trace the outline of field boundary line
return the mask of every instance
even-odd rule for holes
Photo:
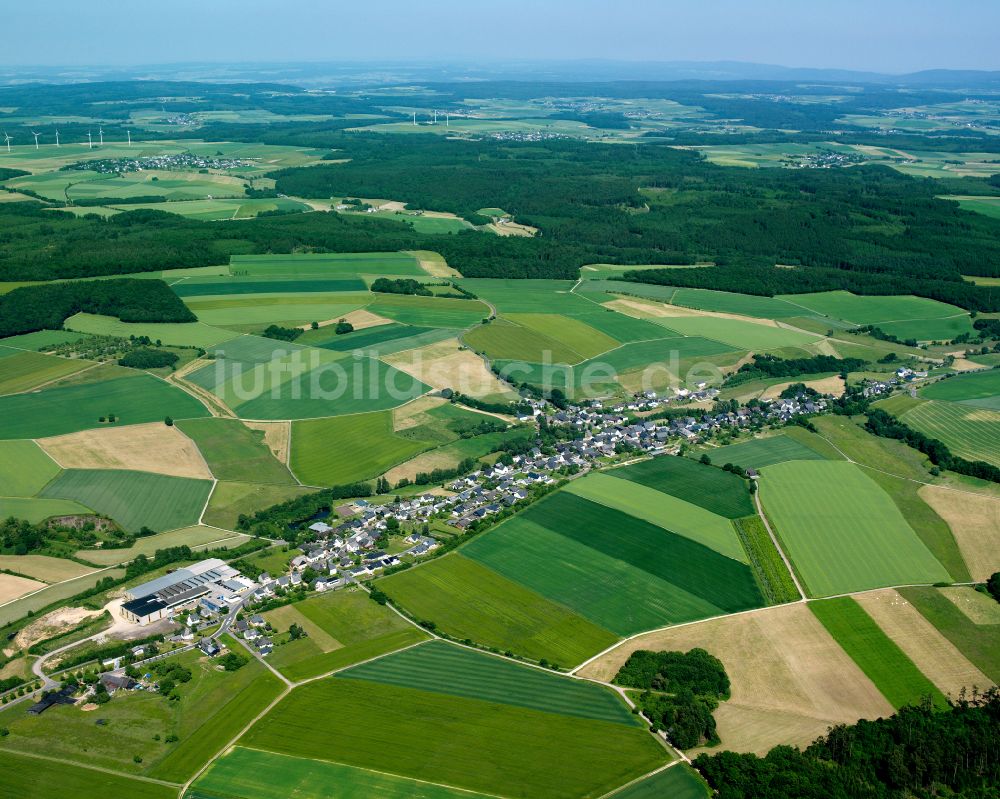
[[[759,490],[753,492],[756,510],[758,516],[762,521],[774,546],[777,550],[791,576],[799,596],[799,601],[805,600],[806,594],[790,560],[785,553],[764,512],[760,498]]]
[[[34,752],[5,749],[3,751],[18,755],[87,769],[113,775],[169,787],[178,787],[179,783],[171,782],[150,777],[144,775],[132,774],[105,767],[82,763],[62,758],[55,757]]]
[[[203,518],[208,508],[211,499],[215,492],[219,481],[213,474],[212,481],[212,486],[207,496],[202,509],[199,515],[197,523],[200,527],[203,523]],[[210,474],[211,470],[209,470]]]
[[[640,776],[622,785],[597,798],[599,799],[610,799],[628,788],[660,773],[670,768],[675,767],[685,762],[690,762],[685,758],[684,760],[678,759],[670,762],[661,767]]]
[[[52,379],[24,390],[2,395],[3,396],[15,396],[33,393],[53,384],[58,383],[71,377],[77,376],[104,364],[99,362],[95,362],[90,365],[76,371]],[[51,356],[70,361],[78,359],[66,358],[62,356]],[[9,348],[12,349],[18,349],[23,352],[34,352],[30,350],[20,350],[20,348]],[[41,355],[47,353],[37,353]]]

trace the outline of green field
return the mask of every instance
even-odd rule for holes
[[[804,310],[792,296],[782,299],[702,289],[686,288],[675,289],[670,302],[675,305],[716,312],[730,313],[754,317],[776,319],[801,315]]]
[[[1000,411],[963,403],[932,401],[927,401],[901,415],[901,420],[907,425],[929,436],[945,443],[954,454],[973,461],[980,460],[1000,466]],[[1000,396],[992,398],[1000,407]]]
[[[601,796],[612,788],[651,770],[665,761],[668,754],[644,730],[612,722],[586,720],[499,704],[362,681],[337,678],[319,681],[297,688],[242,738],[246,746],[304,757],[336,757],[340,763],[492,794],[543,799],[580,799]],[[400,742],[427,741],[430,735],[433,746],[399,746]],[[378,723],[372,723],[372,708],[378,708]],[[324,724],[332,712],[339,723]]]
[[[508,313],[505,318],[541,337],[559,342],[576,355],[576,361],[594,357],[618,346],[620,342],[616,339],[591,326],[577,317],[560,314],[534,313]],[[535,360],[525,355],[521,355],[526,360]]]
[[[946,196],[941,199],[957,201],[959,205],[962,209],[976,212],[992,218],[1000,219],[1000,197],[976,196]]]
[[[463,329],[479,323],[488,313],[487,305],[477,300],[459,299],[389,294],[376,294],[374,300],[368,307],[369,311],[400,323],[422,327],[433,327]]]
[[[2,370],[0,370],[0,395],[28,391],[44,384],[74,373],[93,365],[92,362],[58,357],[32,352],[15,350],[0,346],[0,358],[2,358]]]
[[[197,525],[139,538],[133,547],[114,549],[84,549],[76,551],[75,556],[82,560],[104,566],[127,562],[140,554],[152,556],[157,549],[186,545],[194,549],[216,541],[218,547],[234,547],[249,537],[229,531],[201,525]]]
[[[436,640],[342,671],[337,677],[363,680],[522,707],[573,717],[614,722],[635,726],[638,722],[622,700],[611,691],[592,683],[569,679],[544,671],[442,641]]]
[[[376,583],[397,604],[419,619],[434,621],[438,627],[459,639],[470,638],[478,642],[504,650],[510,649],[524,656],[573,666],[617,641],[615,634],[588,621],[564,606],[555,603],[461,554],[450,554],[380,580]]]
[[[1000,624],[976,624],[958,607],[943,594],[947,589],[917,587],[899,589],[899,593],[908,601],[971,662],[994,682],[1000,682]]]
[[[44,489],[42,496],[76,501],[112,518],[127,531],[138,531],[143,525],[159,532],[180,528],[196,524],[212,488],[211,481],[167,476],[152,473],[113,469],[73,469],[65,471]]]
[[[312,491],[313,490],[296,485],[286,485],[230,482],[223,481],[216,484],[203,518],[204,523],[227,529],[234,529],[241,514],[251,515],[257,511]]]
[[[260,277],[256,278],[217,276],[193,277],[172,284],[173,291],[179,296],[185,298],[195,297],[252,295],[329,293],[348,292],[367,292],[367,286],[360,278],[288,277]]]
[[[97,382],[53,387],[34,393],[0,397],[0,439],[49,437],[102,426],[99,418],[113,412],[122,425],[161,421],[168,415],[176,419],[208,416],[208,412],[201,403],[183,391],[155,377],[143,374]]]
[[[11,441],[0,441],[0,497],[33,497],[49,482],[59,474],[60,468],[34,441],[15,440]]]
[[[795,439],[783,434],[764,438],[758,438],[743,442],[712,449],[706,451],[715,465],[730,463],[746,468],[760,469],[767,466],[794,460],[824,460],[824,456]]]
[[[945,697],[852,597],[843,597],[808,604],[810,609],[836,641],[858,665],[894,707],[899,708],[912,704],[919,704],[926,697],[930,697],[938,707],[946,707]]]
[[[609,471],[608,474],[616,478],[632,481],[679,498],[722,516],[737,518],[754,514],[755,510],[745,480],[719,468],[703,465],[691,459],[668,456],[664,456]]]
[[[541,362],[547,353],[551,363],[577,363],[584,359],[581,355],[560,341],[551,338],[527,327],[499,318],[489,324],[477,326],[463,336],[463,340],[468,346],[492,359],[526,360],[532,362]]]
[[[297,478],[307,485],[339,485],[375,477],[428,448],[429,444],[401,437],[393,432],[392,411],[378,411],[331,418],[293,422],[290,465]]]
[[[185,795],[186,799],[300,799],[420,799],[478,799],[484,795],[331,762],[236,747],[214,763]]]
[[[683,763],[679,763],[612,794],[613,799],[708,799],[711,794],[709,788],[698,774],[690,767]]]
[[[367,294],[345,294],[303,293],[299,294],[277,294],[239,295],[215,297],[197,297],[186,299],[185,303],[204,323],[237,332],[258,332],[270,324],[276,324],[287,327],[302,326],[312,322],[340,318],[362,307],[370,300]]]
[[[758,351],[771,350],[787,347],[808,345],[817,341],[822,337],[813,334],[734,319],[690,316],[692,317],[663,317],[662,322],[669,328],[686,336],[700,336],[722,342],[738,349],[749,349]]]
[[[857,466],[849,462],[799,461],[769,466],[760,484],[761,500],[800,576],[814,597],[893,585],[949,581],[950,577],[915,533],[889,496]]]
[[[127,797],[131,799],[176,799],[177,791],[174,787],[66,763],[57,763],[7,751],[0,750],[0,793],[12,799],[19,797],[26,799],[58,799],[66,797],[77,799],[96,799],[100,797]]]
[[[637,483],[615,479],[611,473],[596,472],[568,484],[564,490],[569,493],[643,520],[686,537],[737,561],[747,563],[747,556],[734,533],[730,520],[683,500]]]
[[[920,395],[926,399],[956,402],[1000,411],[1000,368],[959,375],[935,382],[920,391]]]
[[[34,332],[0,339],[0,343],[3,347],[36,351],[62,344],[75,342],[87,337],[82,334],[64,330],[42,330]]]
[[[292,680],[307,679],[417,643],[427,636],[389,609],[372,601],[364,592],[356,590],[342,590],[320,595],[265,614],[265,618],[281,633],[286,632],[291,623],[297,623],[307,631],[307,637],[283,643],[276,647],[268,661]]]
[[[66,500],[16,497],[0,497],[0,518],[5,519],[12,516],[35,524],[54,516],[81,514],[91,514],[92,510],[78,503]]]
[[[332,325],[315,331],[308,331],[299,339],[300,343],[336,351],[367,350],[378,350],[380,344],[421,335],[434,329],[417,327],[395,323],[389,323],[356,331],[349,334],[336,334]]]
[[[164,203],[143,203],[112,206],[117,211],[129,211],[142,209],[159,210],[202,221],[210,221],[252,218],[262,213],[272,211],[295,212],[307,212],[311,210],[308,205],[288,198],[251,199],[247,198],[231,199],[218,198],[214,199],[177,200]],[[86,211],[100,210],[92,207],[84,207]]]
[[[574,610],[599,625],[625,636],[642,630],[764,605],[750,567],[666,529],[565,492],[557,492],[469,543],[461,552],[504,576]]]
[[[405,253],[340,253],[275,255],[242,255],[232,256],[230,264],[233,273],[243,273],[251,276],[274,275],[320,275],[330,277],[355,277],[362,275],[426,276],[416,258]]]
[[[208,348],[234,337],[232,332],[215,328],[201,322],[177,323],[143,323],[123,322],[111,316],[104,316],[87,313],[79,313],[68,318],[65,323],[67,329],[95,335],[112,336],[127,338],[131,336],[146,336],[154,341],[160,341],[166,345],[186,346]]]
[[[263,442],[264,432],[250,429],[235,419],[212,418],[184,420],[176,425],[186,435],[193,439],[207,462],[212,473],[217,479],[228,481],[285,484],[293,484],[294,480],[286,467],[278,461]]]

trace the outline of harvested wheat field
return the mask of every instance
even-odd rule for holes
[[[72,579],[82,576],[96,570],[92,567],[86,566],[64,558],[30,554],[28,555],[0,555],[0,569],[9,571],[49,583],[54,583]]]
[[[844,392],[845,388],[845,384],[842,378],[838,375],[816,380],[804,381],[792,381],[782,383],[768,387],[761,395],[761,399],[776,399],[785,389],[798,382],[803,382],[806,387],[811,388],[822,394],[831,394],[839,398]]]
[[[963,656],[960,651],[933,626],[918,610],[894,589],[885,589],[855,596],[856,600],[890,638],[896,643],[918,668],[943,693],[956,699],[962,687],[970,689],[974,686],[984,689],[994,683]]]
[[[582,669],[580,675],[610,681],[632,651],[641,649],[686,651],[700,646],[721,659],[732,683],[732,698],[722,704],[716,714],[722,747],[736,751],[763,753],[779,743],[806,745],[824,732],[831,725],[893,714],[893,708],[802,602],[696,623],[642,635],[625,643]]]
[[[251,429],[263,432],[265,444],[280,462],[287,465],[288,461],[290,444],[291,423],[287,421],[270,422],[252,421],[243,421],[244,425]]]
[[[449,266],[443,256],[437,253],[430,251],[407,251],[407,254],[414,256],[418,261],[421,268],[431,276],[448,278],[455,277],[462,277],[459,271]]]
[[[1000,625],[1000,605],[990,596],[976,590],[970,586],[955,586],[947,588],[940,589],[940,593],[955,605],[974,625]]]
[[[38,440],[38,444],[63,468],[96,469],[122,469],[151,472],[178,477],[211,479],[212,475],[197,446],[177,428],[160,422],[90,430]]]
[[[41,582],[27,578],[8,574],[0,573],[0,604],[10,602],[20,597],[45,587],[46,583]]]
[[[769,327],[782,327],[775,320],[764,318],[745,316],[731,313],[708,311],[656,302],[651,300],[630,298],[619,299],[604,303],[603,305],[624,314],[639,318],[686,318],[690,317],[728,319],[741,321]]]
[[[1000,569],[1000,500],[983,495],[977,495],[924,484],[918,491],[919,495],[950,527],[963,558],[973,579],[977,581],[984,581],[992,574]]]
[[[356,331],[362,329],[384,325],[391,324],[393,320],[378,315],[364,309],[358,309],[337,317],[317,322],[319,328],[335,324],[341,320],[344,320],[351,324]],[[306,324],[299,327],[303,330],[307,330],[311,329],[311,324]]]
[[[472,351],[464,348],[457,339],[448,339],[424,347],[384,356],[382,360],[426,384],[438,389],[450,388],[470,396],[477,397],[506,393],[508,389],[487,368],[484,361]]]

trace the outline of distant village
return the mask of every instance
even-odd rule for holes
[[[125,158],[90,160],[81,161],[61,167],[62,171],[89,171],[105,174],[121,174],[151,170],[190,170],[194,169],[229,170],[256,166],[256,161],[252,159],[224,157],[219,155],[215,156],[201,156],[188,153],[147,156],[136,158]]]

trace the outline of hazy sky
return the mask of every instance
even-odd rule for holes
[[[1000,0],[585,0],[172,0],[154,3],[147,0],[46,0],[42,2],[4,2],[0,22],[4,30],[0,64],[143,64],[190,61],[294,61],[406,59],[506,59],[739,60],[774,64],[902,72],[934,67],[1000,69]]]

